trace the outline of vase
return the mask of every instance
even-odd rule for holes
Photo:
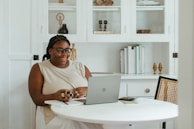
[[[66,24],[63,24],[61,28],[59,28],[58,33],[61,34],[68,34],[68,30]]]

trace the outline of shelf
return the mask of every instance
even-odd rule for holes
[[[49,3],[49,8],[47,8],[51,11],[55,11],[59,10],[64,11],[75,11],[76,9],[76,5],[74,4],[58,3]]]
[[[121,79],[124,79],[122,80],[127,79],[138,79],[136,80],[141,79],[158,79],[159,75],[160,74],[121,74]]]
[[[64,6],[62,7],[67,6],[76,6],[76,4],[72,3],[49,3],[49,6],[58,6],[56,7]]]
[[[113,34],[113,32],[111,31],[94,31],[94,34]]]
[[[119,6],[93,6],[93,11],[120,11],[121,7]]]
[[[151,11],[164,10],[166,8],[163,6],[136,6],[137,11]]]
[[[158,76],[163,76],[168,77],[177,78],[177,75],[162,74],[121,74],[121,78],[122,80],[129,79],[137,79],[135,80],[142,79],[140,80],[144,79],[148,80],[146,79],[152,79],[150,80],[154,79],[158,79],[160,77]]]
[[[116,74],[120,74],[121,76],[121,80],[133,79],[138,80],[146,79],[147,81],[147,79],[154,80],[152,79],[156,80],[160,77],[158,76],[162,76],[176,78],[178,77],[176,75],[162,74],[125,74],[115,73],[101,72],[95,72],[91,74],[94,76],[98,76],[107,75]]]

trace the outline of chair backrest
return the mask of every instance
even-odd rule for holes
[[[155,99],[159,100],[166,101],[177,104],[177,93],[178,85],[177,87],[178,83],[177,85],[178,80],[177,79],[161,76],[159,76],[157,88],[155,96]]]

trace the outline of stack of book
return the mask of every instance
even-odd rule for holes
[[[128,74],[140,74],[144,73],[144,46],[140,45],[130,45],[120,50],[120,55],[121,69],[121,73]]]

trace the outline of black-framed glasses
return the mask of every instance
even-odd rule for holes
[[[61,53],[65,53],[63,52],[67,53],[71,53],[72,49],[70,48],[64,48],[66,49],[62,48],[52,48],[54,49],[58,52]]]

